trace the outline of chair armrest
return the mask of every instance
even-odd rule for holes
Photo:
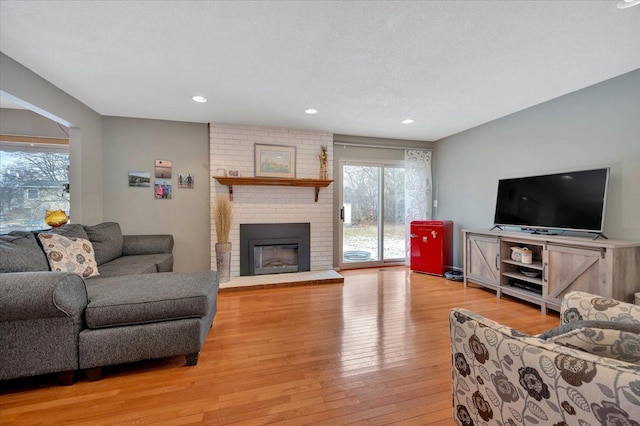
[[[74,323],[81,323],[87,303],[87,294],[83,279],[78,275],[66,272],[48,272],[28,272],[0,274],[0,322],[14,321],[66,316],[72,319]]]
[[[164,234],[160,234],[156,235],[123,235],[123,245],[122,256],[155,254],[171,254],[173,248],[174,240],[172,235]]]
[[[580,291],[573,291],[566,294],[562,300],[560,316],[561,325],[580,320],[609,321],[640,324],[640,306],[627,303]]]
[[[600,419],[614,412],[622,425],[625,418],[628,424],[638,410],[637,388],[639,367],[630,363],[598,356],[552,343],[524,334],[464,309],[453,309],[450,314],[450,324],[452,355],[453,418],[457,424],[512,424],[511,418],[517,424],[600,424]]]

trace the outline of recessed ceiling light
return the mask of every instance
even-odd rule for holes
[[[620,9],[630,8],[631,7],[640,4],[640,0],[620,0],[619,2],[618,0],[617,7]]]
[[[201,96],[194,96],[193,95],[192,100],[196,102],[203,103],[207,102],[207,99],[205,97]]]
[[[402,120],[402,124],[410,124],[414,122],[414,120],[409,118]]]
[[[308,110],[307,108],[304,112],[308,114],[316,114],[318,111],[316,109],[310,108]]]

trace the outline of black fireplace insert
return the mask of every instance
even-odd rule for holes
[[[281,223],[277,224],[240,224],[240,275],[245,276],[310,271],[310,223]]]

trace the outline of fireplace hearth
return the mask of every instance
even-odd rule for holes
[[[281,224],[240,224],[240,276],[246,276],[310,271],[310,223],[283,223]]]

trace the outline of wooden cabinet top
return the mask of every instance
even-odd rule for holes
[[[593,239],[593,235],[577,236],[552,235],[544,234],[536,234],[524,232],[497,230],[479,229],[463,229],[462,232],[468,234],[474,234],[505,239],[522,240],[543,243],[569,245],[596,248],[615,248],[640,247],[640,242],[620,240],[606,239],[601,238]]]

